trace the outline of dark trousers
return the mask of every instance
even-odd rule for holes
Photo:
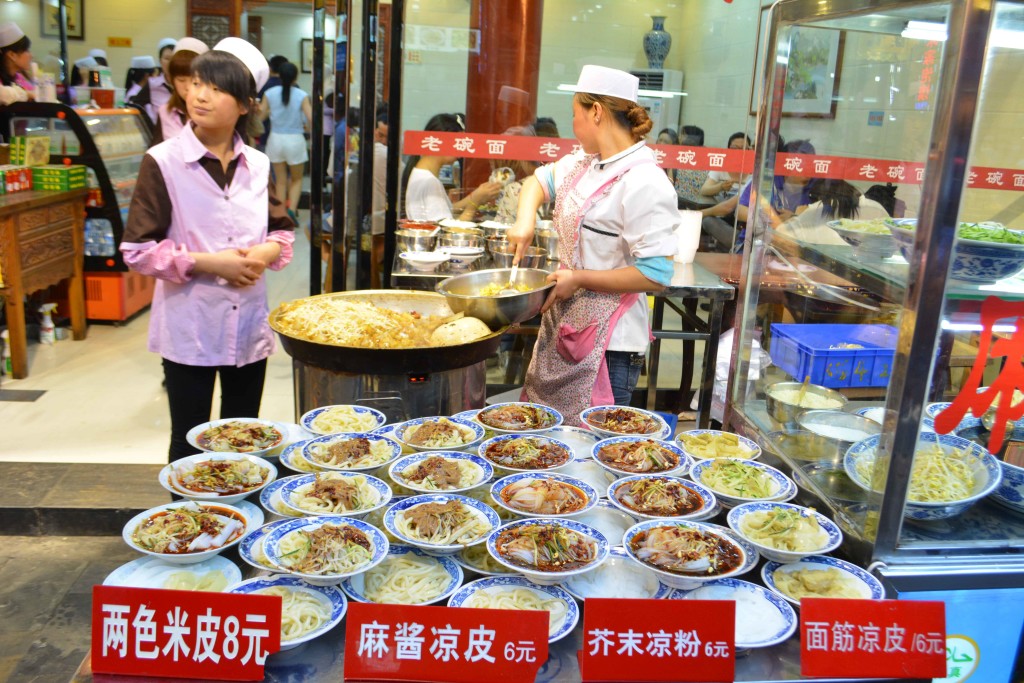
[[[168,460],[173,461],[198,452],[186,440],[186,434],[192,427],[210,420],[215,379],[220,374],[221,394],[220,418],[258,417],[266,371],[266,359],[241,367],[227,366],[196,366],[186,365],[162,359],[171,417],[171,440]]]

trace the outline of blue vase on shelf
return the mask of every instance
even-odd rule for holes
[[[652,29],[643,35],[643,47],[648,63],[648,69],[664,69],[664,61],[668,54],[672,43],[671,35],[664,28],[665,16],[652,16]]]

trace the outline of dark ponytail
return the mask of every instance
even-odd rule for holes
[[[434,115],[426,125],[424,130],[428,131],[443,132],[464,132],[465,129],[459,116],[454,114],[443,114]],[[407,195],[407,186],[413,170],[421,158],[421,155],[412,155],[406,161],[405,169],[402,176],[401,181],[400,197],[404,199]]]
[[[281,84],[282,92],[281,97],[283,105],[287,106],[289,103],[291,90],[298,76],[298,71],[296,66],[289,62],[285,62],[279,67],[278,74],[281,80]]]

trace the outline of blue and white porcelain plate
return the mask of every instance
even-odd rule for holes
[[[702,429],[696,429],[682,432],[676,436],[675,441],[684,451],[696,461],[709,459],[687,448],[684,439],[687,436],[694,436],[709,435],[713,437],[727,435],[735,437],[745,453],[724,457],[732,457],[747,460],[757,460],[762,453],[762,449],[757,443],[750,439],[733,433],[720,430]]]
[[[483,543],[492,530],[500,526],[500,520],[496,512],[488,505],[478,500],[465,496],[443,493],[436,493],[408,497],[391,506],[384,514],[383,523],[388,532],[403,543],[415,546],[428,554],[447,555],[457,553],[467,547]],[[469,509],[487,528],[472,540],[465,543],[447,544],[435,544],[409,536],[400,529],[398,521],[401,514],[421,505],[430,504],[444,504],[455,501]]]
[[[623,540],[623,545],[630,558],[659,575],[661,582],[671,587],[685,589],[697,587],[708,581],[723,578],[733,578],[749,572],[756,566],[760,558],[758,550],[754,545],[731,529],[717,525],[689,520],[666,519],[640,522],[626,531]],[[633,544],[639,535],[657,528],[674,526],[686,530],[691,530],[722,537],[734,543],[740,548],[742,556],[737,566],[716,576],[709,576],[669,571],[639,558]]]
[[[546,435],[569,445],[573,452],[576,460],[588,460],[592,458],[593,445],[602,439],[602,435],[590,430],[579,427],[562,425],[545,431]]]
[[[257,569],[277,573],[285,571],[270,562],[263,551],[263,543],[266,537],[270,532],[291,520],[285,519],[268,523],[248,533],[240,542],[238,548],[241,559]]]
[[[393,432],[394,438],[404,445],[416,451],[457,450],[466,450],[479,443],[485,437],[485,431],[483,426],[473,421],[441,416],[433,416],[412,419],[396,425]],[[425,423],[433,423],[442,420],[446,420],[455,424],[463,434],[462,444],[455,444],[441,447],[415,444],[408,441],[406,435],[411,427],[419,427]]]
[[[358,405],[330,405],[316,408],[307,412],[301,416],[300,423],[303,428],[314,434],[321,435],[344,433],[356,433],[371,432],[385,425],[387,419],[383,412],[369,407]],[[315,426],[315,422],[323,415],[336,409],[348,409],[354,414],[354,418],[367,422],[362,428],[327,430]]]
[[[542,434],[528,434],[524,435],[512,434],[503,434],[483,441],[480,445],[478,451],[480,456],[492,463],[500,475],[502,470],[509,472],[537,472],[554,470],[562,467],[573,461],[573,451],[566,443]],[[522,440],[536,448],[538,444],[549,445],[559,452],[558,456],[552,458],[552,464],[539,463],[534,466],[514,466],[502,463],[495,450],[510,441],[517,441]]]
[[[447,574],[448,581],[436,595],[432,594],[425,599],[417,602],[408,602],[396,604],[432,604],[448,599],[462,584],[464,575],[461,567],[449,557],[443,556],[431,556],[412,546],[395,544],[388,549],[388,558],[402,558],[407,556],[429,565],[436,565]],[[348,597],[354,601],[367,603],[374,602],[366,594],[365,581],[366,571],[349,577],[342,581],[341,587]]]
[[[736,601],[735,625],[735,645],[737,649],[747,649],[769,647],[783,642],[795,632],[798,621],[795,611],[783,598],[759,585],[733,578],[725,578],[710,581],[695,589],[674,590],[669,599],[678,600],[696,599],[701,600],[732,600]]]
[[[667,438],[671,436],[671,429],[661,416],[653,412],[631,407],[615,405],[606,405],[602,406],[596,406],[583,410],[580,414],[580,422],[593,431],[606,437],[613,437],[626,435],[641,436],[654,439]],[[602,414],[614,410],[621,410],[648,418],[657,424],[654,428],[644,432],[623,432],[602,427],[603,422],[599,419]]]
[[[694,461],[692,457],[682,448],[674,442],[652,438],[648,436],[629,435],[623,436],[622,435],[603,439],[592,446],[592,457],[600,465],[618,477],[639,474],[650,474],[669,475],[683,477],[688,473]],[[608,456],[603,450],[609,446],[626,443],[635,443],[644,441],[655,441],[659,447],[673,454],[678,460],[676,465],[660,470],[653,470],[645,472],[638,472],[626,469]]]
[[[838,525],[820,513],[810,508],[790,503],[778,501],[748,502],[737,506],[727,514],[727,523],[732,529],[758,548],[760,554],[770,560],[785,562],[797,561],[800,557],[831,552],[841,544],[843,535]],[[802,517],[812,517],[824,533],[821,546],[808,551],[796,551],[782,550],[753,539],[743,531],[743,518],[748,515],[761,512],[769,512],[778,508],[798,513]]]
[[[532,583],[550,585],[561,582],[570,576],[590,571],[603,563],[608,556],[611,544],[602,533],[590,526],[568,519],[531,518],[510,522],[492,531],[487,540],[488,551],[497,562],[527,577]],[[564,571],[551,571],[531,570],[505,559],[497,550],[497,540],[506,532],[514,532],[525,526],[535,526],[563,528],[577,533],[591,540],[596,546],[593,560],[582,567]]]
[[[492,465],[482,458],[476,455],[460,451],[426,451],[404,456],[393,462],[388,469],[389,476],[396,483],[413,491],[424,493],[455,493],[468,490],[485,484],[493,478],[494,472]],[[409,468],[414,467],[433,457],[439,457],[447,461],[456,462],[463,466],[467,464],[471,465],[477,473],[472,482],[466,485],[459,485],[443,490],[427,488],[422,482],[411,481],[402,473]]]
[[[367,523],[347,517],[337,516],[321,516],[289,520],[269,532],[263,542],[263,551],[269,561],[287,573],[300,577],[314,583],[338,583],[346,577],[364,572],[378,564],[386,557],[389,549],[389,543],[381,531]],[[316,574],[309,574],[292,571],[282,560],[283,555],[281,544],[284,538],[290,534],[301,531],[312,532],[327,524],[341,527],[346,526],[352,527],[367,537],[371,546],[371,558],[366,562],[345,572],[328,572]]]
[[[280,494],[282,487],[291,481],[304,475],[298,474],[278,479],[261,491],[259,499],[261,504],[268,513],[290,517],[296,517],[305,516],[305,513],[300,513],[287,507],[284,503]]]
[[[677,477],[658,474],[643,474],[630,476],[621,478],[610,484],[607,490],[607,498],[624,512],[639,519],[691,519],[695,517],[702,517],[710,510],[714,509],[717,504],[716,496],[712,491],[698,483]],[[644,481],[660,482],[666,486],[673,485],[681,487],[696,494],[700,500],[700,505],[690,511],[680,515],[662,515],[656,514],[652,511],[643,511],[635,509],[622,500],[629,492],[629,487],[635,483]]]
[[[346,472],[367,472],[388,464],[401,455],[402,451],[400,444],[382,435],[371,433],[351,433],[326,435],[314,438],[305,442],[301,450],[302,456],[309,465],[326,470]],[[316,454],[318,450],[339,443],[365,438],[370,444],[371,453],[375,446],[386,452],[385,456],[366,463],[353,466],[328,464],[319,459]]]
[[[347,611],[347,600],[343,592],[335,586],[324,586],[314,585],[295,577],[282,574],[268,577],[259,577],[246,580],[231,586],[227,592],[243,594],[251,594],[271,588],[280,587],[308,594],[319,602],[328,616],[326,620],[313,630],[301,636],[288,640],[282,639],[280,644],[281,650],[287,650],[325,634],[341,622]]]
[[[599,499],[598,491],[588,483],[580,479],[557,473],[543,473],[525,472],[507,476],[497,480],[490,486],[490,494],[496,504],[514,514],[529,517],[559,518],[564,517],[575,517],[592,509],[597,503]],[[506,487],[516,484],[523,485],[531,481],[544,482],[555,482],[575,487],[585,495],[585,501],[583,506],[563,513],[559,513],[546,509],[542,512],[534,512],[518,506],[507,500],[508,496],[502,494]],[[541,492],[536,493],[532,491],[518,498],[529,498],[542,505],[551,504],[550,499],[555,498],[554,494],[545,495]]]
[[[747,502],[752,502],[757,500],[786,501],[792,499],[798,492],[798,488],[795,482],[779,470],[759,462],[750,460],[726,458],[700,460],[689,470],[691,479],[706,486],[712,490],[723,505],[730,507]],[[708,484],[703,478],[706,472],[717,462],[721,461],[738,463],[756,470],[769,477],[772,481],[770,494],[764,498],[742,497],[718,491]]]
[[[325,472],[297,476],[288,481],[280,490],[280,496],[283,503],[287,508],[303,515],[361,516],[386,505],[391,500],[393,493],[390,487],[382,480],[372,476],[358,472]],[[318,476],[339,480],[361,478],[374,491],[376,498],[371,505],[354,510],[338,511],[318,511],[301,507],[300,500],[304,494],[312,490]]]
[[[772,561],[767,562],[761,569],[761,577],[768,589],[798,607],[801,600],[792,597],[777,587],[775,578],[778,572],[809,571],[825,571],[830,569],[838,571],[850,579],[850,583],[861,593],[857,598],[879,600],[885,598],[885,591],[880,581],[871,574],[858,566],[840,559],[829,556],[814,555],[802,558],[795,562],[785,564]],[[813,597],[832,597],[825,595],[817,595]]]
[[[571,577],[560,585],[577,600],[583,601],[590,598],[664,599],[672,593],[673,589],[662,583],[656,573],[632,560],[623,547],[613,547],[604,563],[591,572]]]
[[[563,421],[563,415],[553,408],[540,404],[525,402],[505,402],[488,406],[477,413],[474,419],[486,428],[497,434],[520,434],[546,432],[561,425]],[[497,411],[509,407],[520,407],[531,408],[544,414],[545,425],[532,428],[516,428],[500,427],[490,423],[490,415]]]
[[[564,589],[558,586],[542,586],[534,584],[520,576],[500,576],[479,579],[464,585],[450,597],[447,603],[449,607],[466,607],[465,603],[477,592],[483,590],[490,594],[518,590],[526,590],[532,592],[541,600],[554,599],[562,602],[565,609],[565,616],[549,628],[549,643],[553,643],[563,638],[570,633],[579,620],[579,610],[572,596]]]

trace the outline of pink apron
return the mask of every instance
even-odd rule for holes
[[[589,406],[614,404],[614,400],[605,359],[605,354],[614,328],[625,311],[637,301],[639,294],[600,293],[579,288],[568,300],[555,302],[543,317],[533,355],[525,380],[523,399],[551,406],[563,414],[566,424],[580,426],[579,414]],[[580,231],[584,217],[594,203],[606,196],[612,186],[631,168],[642,163],[653,163],[649,158],[642,158],[624,168],[577,207],[567,199],[580,180],[585,175],[596,155],[587,155],[571,170],[557,191],[554,212],[554,226],[558,233],[560,262],[582,270],[582,258],[580,250]]]

